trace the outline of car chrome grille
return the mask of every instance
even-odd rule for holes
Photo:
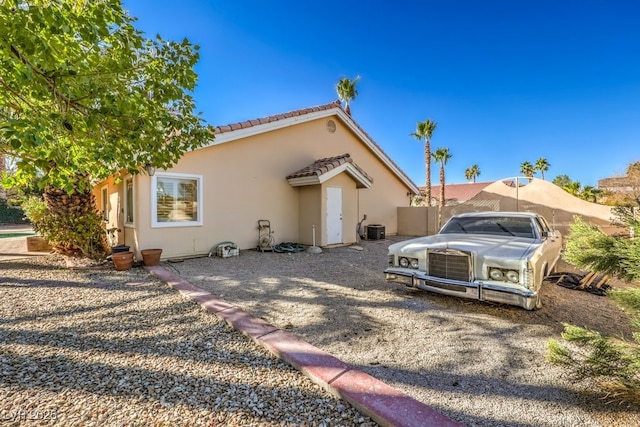
[[[434,277],[467,282],[470,281],[470,259],[468,255],[462,252],[449,250],[443,250],[441,251],[430,251],[428,254],[428,275]]]

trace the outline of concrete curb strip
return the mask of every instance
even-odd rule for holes
[[[281,330],[261,319],[255,317],[243,310],[190,283],[174,273],[161,266],[144,266],[146,270],[186,296],[199,303],[203,308],[225,320],[230,326],[246,335],[270,352],[298,369],[314,382],[334,395],[343,399],[382,426],[407,426],[459,427],[463,425],[454,421],[430,407],[367,374],[352,367],[328,353],[298,338],[292,334]]]

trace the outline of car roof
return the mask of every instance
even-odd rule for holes
[[[490,211],[486,211],[482,212],[472,212],[457,214],[452,217],[498,217],[523,217],[532,218],[537,216],[537,214],[532,212],[512,212]]]

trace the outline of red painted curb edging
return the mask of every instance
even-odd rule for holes
[[[201,305],[204,309],[226,321],[230,326],[246,335],[273,354],[300,370],[315,383],[319,385],[332,394],[346,400],[363,414],[368,416],[382,426],[420,427],[424,426],[443,427],[459,427],[463,425],[452,420],[439,412],[375,378],[352,367],[334,356],[298,338],[292,334],[281,330],[241,309],[190,283],[174,273],[161,266],[144,266],[145,270]]]

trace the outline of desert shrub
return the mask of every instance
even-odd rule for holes
[[[640,287],[624,290],[611,290],[606,295],[628,313],[634,330],[633,340],[603,336],[598,332],[567,324],[561,337],[569,344],[563,344],[552,338],[548,343],[548,360],[568,367],[577,380],[595,379],[612,401],[640,403]],[[625,280],[640,280],[640,237],[632,238],[628,236],[608,236],[596,227],[577,217],[571,226],[566,245],[565,259],[577,266],[613,275]],[[616,224],[628,227],[636,231],[640,231],[632,209],[620,208],[615,210],[616,216]]]
[[[566,249],[564,255],[565,260],[579,267],[605,273],[630,281],[640,281],[640,224],[633,214],[633,209],[625,207],[619,207],[614,209],[615,218],[613,224],[631,229],[638,238],[632,238],[628,235],[607,235],[596,226],[588,223],[580,217],[576,217],[570,227],[570,231],[566,239]]]
[[[632,325],[637,330],[633,335],[633,340],[603,336],[599,332],[588,329],[566,324],[562,337],[569,345],[563,344],[556,340],[552,339],[548,342],[548,352],[547,357],[550,362],[562,364],[568,367],[576,380],[595,379],[603,392],[613,402],[640,403],[640,289],[635,289],[611,291],[610,296],[617,303],[629,311]]]

